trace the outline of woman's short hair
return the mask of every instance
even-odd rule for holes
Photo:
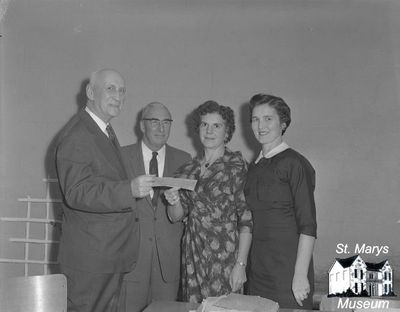
[[[193,114],[194,130],[198,133],[201,121],[201,117],[208,114],[216,113],[220,115],[225,122],[226,127],[227,131],[227,136],[224,142],[225,144],[230,141],[235,130],[235,126],[234,111],[230,107],[221,105],[214,101],[209,100],[199,106],[194,110]]]
[[[281,98],[272,95],[259,93],[255,95],[251,98],[249,102],[250,112],[250,118],[252,117],[253,109],[257,106],[266,104],[275,109],[279,117],[281,123],[285,123],[286,127],[282,131],[282,136],[286,130],[289,126],[291,122],[291,112],[289,107],[285,101]]]

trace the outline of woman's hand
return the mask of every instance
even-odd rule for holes
[[[292,285],[292,290],[295,298],[297,302],[300,306],[303,306],[302,301],[306,299],[308,296],[310,292],[310,285],[308,279],[306,275],[303,275],[295,274],[293,278]]]
[[[230,275],[230,280],[229,280],[232,291],[232,292],[236,292],[240,290],[247,279],[246,277],[245,266],[240,265],[239,263],[235,263]]]
[[[299,238],[297,255],[293,279],[292,282],[292,290],[295,298],[297,302],[300,306],[303,306],[302,301],[308,297],[310,293],[310,285],[307,277],[310,261],[312,257],[313,250],[315,239],[315,237],[307,235],[302,233]]]
[[[180,199],[179,192],[178,193],[179,188],[175,187],[169,189],[164,192],[164,195],[166,199],[170,205],[175,205],[179,203]]]

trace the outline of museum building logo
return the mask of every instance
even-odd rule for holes
[[[328,296],[342,296],[347,294],[348,297],[353,296],[373,297],[388,296],[395,296],[393,289],[393,271],[388,260],[377,263],[366,262],[358,255],[342,259],[336,258],[329,271],[329,292]]]
[[[337,310],[350,309],[386,309],[391,308],[394,302],[392,301],[396,296],[393,287],[393,270],[388,259],[377,263],[367,262],[359,255],[355,255],[347,258],[336,258],[334,262],[331,266],[328,272],[329,284],[329,292],[327,297],[333,299],[336,297],[335,304]]]

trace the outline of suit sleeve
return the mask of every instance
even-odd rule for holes
[[[68,137],[58,147],[56,159],[59,182],[67,205],[73,209],[96,213],[106,213],[130,211],[135,205],[135,200],[132,195],[129,180],[120,180],[119,174],[111,166],[107,166],[106,160],[102,158],[102,155],[96,155],[96,150],[92,149],[92,144],[84,141],[77,142]]]

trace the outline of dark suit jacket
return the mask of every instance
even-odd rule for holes
[[[59,260],[61,264],[72,268],[90,272],[105,273],[125,272],[130,270],[137,260],[139,232],[136,216],[136,202],[131,193],[130,183],[123,163],[111,142],[86,111],[82,110],[73,117],[64,128],[56,152],[57,172],[60,185],[64,198],[62,231],[59,255]]]
[[[140,248],[138,262],[132,273],[126,279],[137,281],[145,280],[148,270],[142,268],[151,264],[152,245],[148,240],[155,240],[155,242],[161,269],[161,273],[165,281],[175,281],[179,279],[180,273],[180,261],[181,251],[180,246],[183,227],[182,222],[172,223],[167,219],[166,202],[161,189],[157,207],[153,209],[150,196],[141,199],[137,199],[137,209],[140,226]],[[190,154],[170,146],[166,144],[166,151],[163,177],[172,177],[175,171],[183,164],[191,160]],[[130,168],[131,174],[138,175],[145,174],[144,162],[142,153],[141,142],[123,147],[122,150],[125,157],[129,159]]]

